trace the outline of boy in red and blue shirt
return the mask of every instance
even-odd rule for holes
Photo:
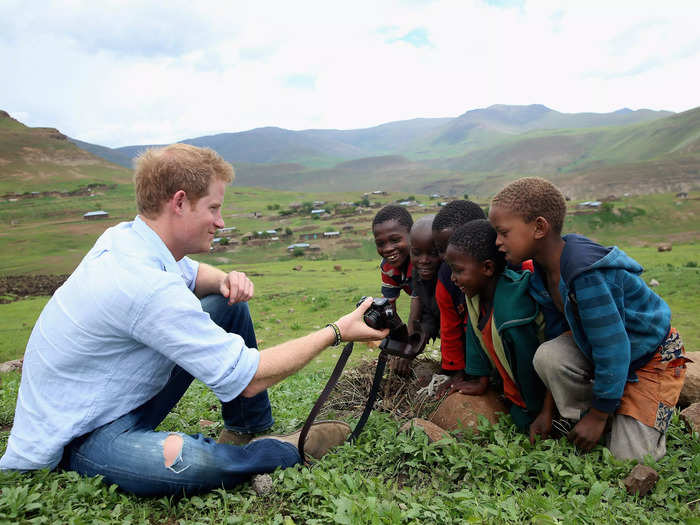
[[[378,254],[382,257],[380,266],[382,286],[381,295],[394,303],[403,289],[410,297],[412,293],[412,267],[410,257],[410,244],[409,237],[411,228],[413,224],[413,220],[409,212],[404,207],[395,205],[387,205],[376,214],[372,223],[372,229]]]
[[[465,358],[466,301],[462,292],[451,280],[452,272],[449,266],[443,262],[438,271],[438,279],[435,290],[436,301],[440,312],[440,334],[441,340],[442,370],[452,375],[450,379],[441,390],[449,388],[453,382],[464,380]],[[459,227],[473,220],[487,218],[479,205],[471,201],[465,200],[455,200],[442,207],[433,220],[432,226],[434,243],[440,257],[444,261],[445,254],[450,236]]]

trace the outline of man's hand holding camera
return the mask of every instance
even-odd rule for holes
[[[365,342],[379,339],[383,339],[389,335],[389,329],[378,330],[371,327],[365,322],[364,317],[365,313],[373,303],[373,299],[367,296],[358,306],[354,311],[340,318],[336,323],[340,330],[342,341],[350,341]]]

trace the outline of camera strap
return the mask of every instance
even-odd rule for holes
[[[353,349],[353,343],[349,342],[344,348],[328,381],[309,414],[301,431],[298,443],[298,449],[303,461],[306,461],[304,450],[304,446],[308,432],[313,424],[321,408],[328,398],[340,377]],[[373,408],[382,379],[388,355],[386,352],[382,351],[379,355],[373,382],[364,410],[355,428],[347,440],[350,442],[354,442],[361,432]]]

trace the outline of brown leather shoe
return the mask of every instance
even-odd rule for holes
[[[217,440],[217,443],[222,444],[230,444],[239,446],[243,446],[249,443],[255,434],[249,433],[243,433],[232,431],[228,429],[224,428],[221,432]]]
[[[315,459],[319,459],[325,455],[331,448],[341,445],[345,442],[351,433],[351,428],[346,422],[331,420],[333,421],[319,421],[314,423],[309,430],[304,447],[305,453]],[[298,441],[302,430],[286,435],[273,435],[256,437],[250,441],[255,441],[261,439],[276,439],[280,441],[286,442],[298,447]]]

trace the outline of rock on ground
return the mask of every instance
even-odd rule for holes
[[[14,360],[5,362],[0,364],[0,373],[3,373],[16,370],[22,370],[23,359]]]
[[[637,464],[623,482],[629,494],[635,494],[641,497],[645,496],[655,485],[659,478],[658,473],[652,468],[641,464]]]
[[[696,432],[700,433],[700,402],[696,402],[691,405],[680,412],[680,417],[686,424],[691,432]]]
[[[273,487],[273,483],[271,477],[267,474],[254,475],[251,483],[253,488],[258,496],[262,496],[271,492]]]
[[[694,352],[687,352],[687,357],[694,362],[686,362],[687,370],[684,385],[679,398],[678,405],[684,407],[694,403],[700,402],[700,351],[696,351]]]
[[[415,418],[403,424],[399,430],[399,433],[406,432],[413,428],[419,428],[423,430],[431,443],[438,441],[443,438],[449,437],[449,433],[442,428],[431,422],[420,418]]]
[[[460,424],[465,428],[477,430],[478,416],[483,415],[492,423],[496,423],[500,417],[499,413],[504,414],[508,412],[506,407],[495,390],[489,389],[484,395],[476,396],[454,393],[445,398],[439,407],[429,420],[445,430],[455,430],[460,428]]]

